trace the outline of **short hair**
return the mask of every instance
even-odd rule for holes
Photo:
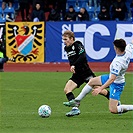
[[[69,30],[66,30],[63,34],[62,36],[66,37],[73,38],[73,40],[75,40],[75,36],[73,32]]]
[[[70,8],[74,8],[71,4],[69,7]]]
[[[124,39],[118,39],[114,40],[113,44],[118,48],[119,48],[121,52],[124,52],[126,47],[126,43]]]
[[[39,4],[40,5],[42,4],[40,2],[36,2],[35,5]]]

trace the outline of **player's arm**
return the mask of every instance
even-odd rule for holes
[[[77,57],[76,61],[73,62],[69,65],[71,66],[70,71],[73,73],[75,73],[75,67],[77,67],[79,63],[80,64],[85,61],[84,60],[86,57],[86,55],[84,47],[80,41],[79,40],[75,46],[77,55],[78,55],[78,59]]]
[[[111,83],[112,84],[116,78],[116,75],[115,74],[111,74],[110,78],[107,80],[105,84],[99,87],[98,87],[92,91],[92,95],[94,95],[94,96],[99,94],[102,90],[108,88],[108,85],[109,87]]]
[[[109,84],[112,84],[115,80],[116,78],[119,74],[121,69],[121,65],[119,61],[116,61],[111,65],[110,76],[106,83],[103,85],[95,89],[94,90],[92,93],[94,95],[98,95],[102,90],[107,88],[107,87],[111,85]]]
[[[130,44],[127,44],[126,48],[126,52],[129,52],[132,58],[133,54],[133,43],[128,43]]]
[[[116,78],[116,75],[115,74],[111,74],[110,78],[109,78],[105,84],[101,86],[101,90],[106,89],[109,85],[113,83]]]
[[[84,47],[81,42],[77,42],[79,43],[75,45],[76,51],[76,52],[79,56],[75,62],[73,62],[73,64],[74,66],[83,62],[86,57],[86,55]]]
[[[87,54],[83,53],[81,54],[80,54],[79,58],[74,62],[71,64],[70,71],[73,73],[75,73],[75,66],[76,66],[83,61],[86,55]]]
[[[73,63],[74,67],[75,65],[81,63],[84,59],[85,57],[86,59],[86,54],[84,53],[80,53],[79,59],[78,57],[77,60]]]

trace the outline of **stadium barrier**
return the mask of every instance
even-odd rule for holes
[[[75,34],[75,36],[76,40],[80,40],[84,45],[86,50],[87,56],[89,62],[111,62],[115,55],[114,50],[112,43],[114,39],[118,38],[122,38],[126,40],[127,43],[130,43],[132,39],[133,33],[133,24],[130,22],[126,22],[106,21],[94,22],[86,21],[84,22],[46,22],[46,24],[43,23],[45,22],[7,22],[6,25],[6,41],[7,55],[12,58],[16,58],[16,62],[19,63],[38,63],[57,62],[55,63],[62,62],[68,62],[67,58],[66,53],[64,50],[64,44],[62,38],[62,33],[66,30],[72,30]],[[3,26],[4,25],[1,25],[0,32],[1,37],[2,37],[4,33]],[[133,62],[133,59],[130,61]],[[44,40],[44,36],[45,34],[45,38]]]

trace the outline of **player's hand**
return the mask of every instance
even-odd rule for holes
[[[80,19],[82,17],[79,13],[78,16]]]
[[[75,66],[71,66],[70,71],[73,73],[75,73]]]
[[[102,91],[101,88],[102,87],[98,87],[96,88],[92,91],[92,95],[95,96],[96,96]]]

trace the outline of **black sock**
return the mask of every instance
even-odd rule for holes
[[[100,95],[104,96],[109,100],[110,93],[107,89],[107,95],[101,94]]]
[[[110,93],[107,89],[107,95],[105,96],[109,101],[110,95]]]
[[[70,100],[75,99],[74,94],[71,92],[70,92],[66,94],[67,99],[70,101]]]

